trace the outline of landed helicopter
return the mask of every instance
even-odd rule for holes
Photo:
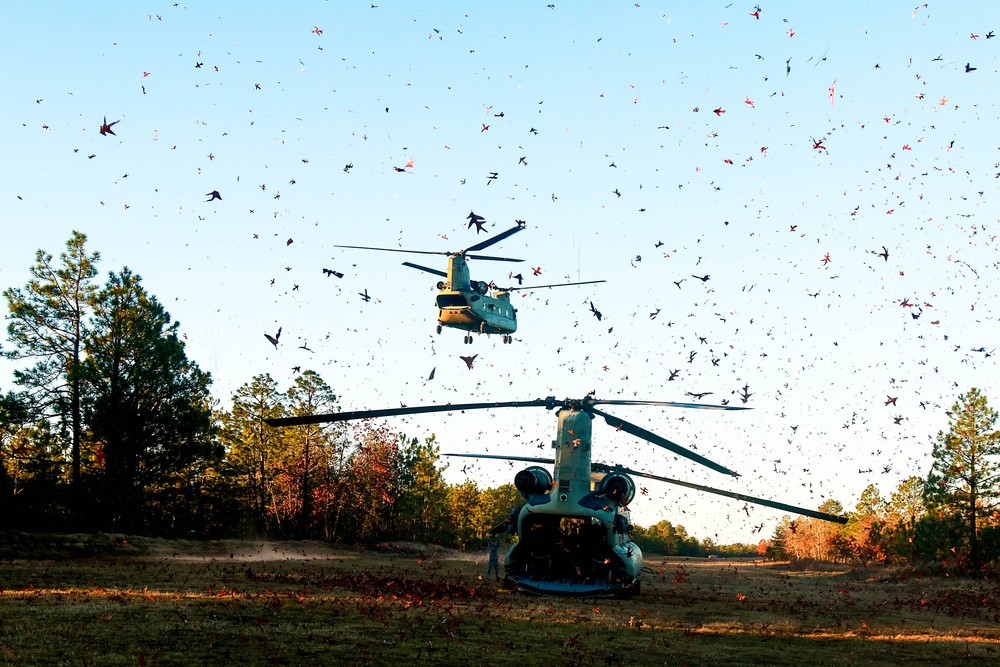
[[[668,402],[624,400],[600,400],[588,395],[584,398],[559,400],[553,397],[535,400],[404,407],[282,418],[266,420],[270,426],[288,426],[436,412],[515,407],[541,407],[558,412],[558,429],[553,445],[554,458],[541,458],[472,454],[445,454],[555,465],[552,473],[536,464],[517,473],[513,483],[526,501],[521,507],[514,508],[507,520],[491,529],[492,533],[508,532],[518,538],[505,557],[505,586],[533,594],[584,597],[627,597],[640,593],[643,560],[641,549],[632,541],[629,505],[636,493],[632,476],[648,478],[835,523],[847,523],[847,518],[796,506],[592,461],[591,442],[591,421],[598,415],[609,425],[724,474],[739,477],[737,473],[686,448],[595,407],[599,405],[645,405],[716,410],[740,410],[744,407]]]
[[[423,251],[374,247],[339,245],[333,247],[419,254],[447,255],[448,259],[447,272],[405,261],[402,265],[446,278],[437,283],[436,305],[438,310],[437,334],[445,327],[467,331],[463,341],[467,344],[472,343],[473,333],[502,335],[502,343],[509,344],[513,339],[512,334],[517,330],[517,310],[510,302],[510,292],[557,287],[592,284],[606,282],[601,280],[533,286],[522,286],[502,288],[493,284],[471,279],[467,259],[513,262],[521,262],[525,260],[511,258],[472,254],[495,244],[522,230],[524,225],[514,227],[458,252],[438,251]]]

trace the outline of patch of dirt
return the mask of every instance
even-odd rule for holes
[[[133,535],[106,533],[52,534],[15,532],[0,532],[0,560],[67,560],[84,558],[134,556],[160,560],[173,560],[193,562],[220,562],[249,563],[275,561],[306,561],[360,558],[368,554],[440,561],[485,562],[488,553],[484,550],[463,551],[430,544],[401,541],[362,546],[354,546],[313,541],[237,540],[194,540],[153,538]]]
[[[363,550],[341,545],[335,545],[314,541],[222,540],[201,542],[194,541],[162,540],[148,554],[161,559],[192,561],[206,561],[210,562],[227,561],[245,563],[275,561],[303,561],[354,558],[359,557]]]

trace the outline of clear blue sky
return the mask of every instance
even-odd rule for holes
[[[850,508],[870,481],[888,495],[903,477],[927,474],[931,441],[959,392],[978,385],[1000,406],[996,365],[997,217],[997,48],[997,12],[990,2],[963,5],[764,3],[754,18],[755,3],[397,3],[103,3],[6,3],[0,13],[5,103],[0,110],[4,159],[0,181],[0,287],[23,286],[37,248],[59,255],[73,228],[87,233],[103,274],[128,265],[181,323],[189,356],[212,375],[223,406],[238,386],[267,371],[287,387],[295,365],[314,369],[337,391],[344,409],[555,396],[687,400],[684,392],[713,392],[704,401],[736,400],[735,391],[749,383],[752,411],[727,414],[631,407],[613,411],[743,473],[734,483],[601,425],[595,426],[595,459],[812,507],[832,496]],[[439,259],[333,248],[339,244],[456,251],[483,239],[465,227],[469,210],[484,216],[494,234],[524,219],[528,229],[489,250],[526,260],[514,270],[543,269],[536,282],[606,279],[607,284],[515,295],[521,324],[513,346],[482,338],[466,347],[456,331],[434,334],[434,277],[400,266],[405,258],[431,265]],[[413,436],[436,433],[444,451],[542,455],[554,435],[555,419],[542,410],[399,419],[393,425]],[[651,482],[633,509],[639,524],[671,519],[699,537],[748,542],[771,532],[778,515]],[[461,461],[447,471],[451,482],[470,477],[485,486],[509,481],[518,467]],[[512,264],[472,263],[473,278],[505,282]],[[10,389],[10,362],[0,362],[0,389]],[[263,337],[284,330],[277,352]],[[479,354],[471,372],[457,356]],[[116,136],[99,135],[106,116]],[[322,275],[322,267],[346,273],[342,279]]]

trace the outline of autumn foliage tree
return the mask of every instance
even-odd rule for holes
[[[844,551],[845,539],[837,524],[810,518],[801,518],[791,522],[784,536],[784,550],[789,556],[801,559],[824,560],[842,560],[845,556]],[[836,500],[827,500],[818,507],[820,511],[838,515],[843,513],[843,506]]]

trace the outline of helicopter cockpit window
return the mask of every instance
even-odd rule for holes
[[[461,294],[441,294],[437,296],[437,304],[439,308],[455,308],[468,307],[469,304]]]

